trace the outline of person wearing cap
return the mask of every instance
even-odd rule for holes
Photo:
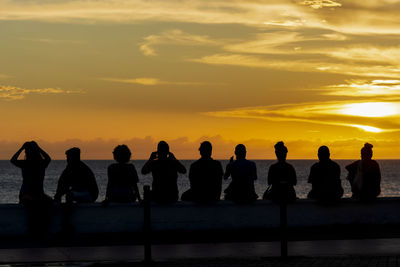
[[[372,152],[373,145],[366,142],[364,146],[361,150],[361,160],[358,160],[346,166],[348,173],[347,179],[349,180],[351,186],[352,194],[352,198],[363,200],[373,200],[380,194],[381,190],[380,186],[381,178],[381,174],[380,170],[379,165],[375,160],[372,160],[373,150]]]
[[[253,202],[257,200],[258,196],[255,191],[254,182],[257,178],[257,173],[256,164],[252,161],[246,160],[246,147],[242,144],[238,144],[235,148],[235,152],[236,160],[231,157],[229,162],[226,167],[226,171],[224,175],[224,179],[227,180],[231,175],[232,180],[228,187],[225,190],[225,200],[230,200],[239,203],[246,203]]]
[[[199,150],[201,157],[200,159],[191,164],[189,172],[190,189],[183,193],[181,197],[181,201],[190,201],[198,203],[212,203],[220,200],[220,198],[222,187],[222,181],[223,171],[221,163],[211,157],[212,153],[212,146],[209,141],[205,141],[201,143]]]
[[[312,165],[308,179],[308,183],[312,184],[312,189],[308,194],[308,198],[323,201],[334,201],[340,199],[343,195],[343,189],[341,185],[340,174],[340,166],[335,162],[330,159],[330,152],[328,146],[321,146],[318,150],[318,154],[319,162]]]
[[[176,202],[179,198],[179,192],[177,184],[178,173],[186,174],[186,168],[175,158],[174,154],[170,152],[169,145],[164,141],[160,141],[157,146],[157,151],[151,153],[149,160],[144,164],[141,171],[143,175],[151,173],[153,178],[152,185],[151,197],[153,201],[163,204],[168,204]]]
[[[98,188],[94,173],[92,171],[85,163],[81,161],[80,156],[80,149],[76,147],[66,150],[67,165],[65,169],[62,173],[59,179],[57,189],[54,198],[55,202],[61,202],[62,195],[66,195],[66,203],[72,203],[74,202],[79,203],[88,203],[95,202],[98,196],[99,191]]]

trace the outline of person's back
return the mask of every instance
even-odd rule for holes
[[[276,201],[294,201],[296,198],[296,193],[293,187],[297,184],[297,180],[296,173],[294,167],[290,164],[286,162],[286,159],[288,151],[286,147],[283,142],[278,142],[275,146],[275,153],[277,157],[278,161],[270,166],[268,174],[268,185],[270,185],[270,189],[267,189],[262,199],[266,199]]]
[[[308,197],[309,198],[315,199],[323,201],[333,201],[341,198],[343,194],[343,189],[341,185],[340,174],[340,166],[335,162],[330,159],[330,153],[328,147],[324,146],[321,146],[318,151],[318,156],[320,161],[312,165],[308,179],[308,183],[312,183],[312,190],[309,192]]]
[[[220,198],[222,187],[222,177],[223,173],[222,166],[220,162],[211,158],[207,159],[200,159],[193,163],[190,168],[189,176],[191,187],[193,191],[194,201],[199,202],[214,202],[220,200]]]
[[[106,192],[106,198],[104,203],[111,202],[124,202],[122,203],[132,202],[136,201],[137,197],[140,201],[141,199],[137,185],[139,181],[136,169],[134,165],[129,162],[131,157],[131,153],[129,149],[126,145],[118,145],[113,152],[114,159],[116,160],[116,163],[111,164],[108,168],[108,180]]]
[[[223,173],[222,166],[220,162],[211,158],[212,152],[212,146],[210,142],[206,141],[201,143],[199,150],[201,155],[200,159],[191,164],[189,172],[190,189],[182,194],[181,200],[186,201],[191,201],[201,203],[209,203],[218,201],[220,198],[222,187],[222,179]]]
[[[230,163],[228,163],[225,174],[225,180],[230,176],[232,177],[232,181],[228,187],[225,191],[225,200],[231,200],[237,202],[250,202],[255,201],[258,197],[255,191],[254,182],[257,178],[256,164],[252,161],[245,159],[246,153],[246,149],[244,145],[240,144],[235,148],[236,159],[234,162],[232,157]]]
[[[366,143],[361,151],[361,155],[362,159],[354,162],[346,167],[349,173],[347,178],[351,185],[353,195],[351,196],[354,198],[364,200],[373,200],[380,194],[381,190],[380,185],[381,179],[381,175],[379,165],[375,160],[372,160],[372,145],[367,143]]]
[[[77,148],[72,148],[66,152],[67,158],[68,163],[65,169],[62,173],[59,179],[56,194],[54,198],[57,202],[61,201],[61,197],[65,194],[67,198],[67,202],[72,202],[74,201],[80,203],[93,202],[97,199],[98,195],[98,188],[96,180],[94,175],[92,171],[85,163],[80,160],[80,150]]]
[[[151,172],[153,177],[152,188],[151,196],[154,201],[161,203],[172,203],[177,201],[179,197],[179,192],[177,184],[178,173],[186,173],[186,169],[175,157],[170,151],[169,153],[169,147],[167,143],[163,141],[160,141],[157,152],[153,152],[148,160],[145,164],[142,169],[142,174],[147,174]]]

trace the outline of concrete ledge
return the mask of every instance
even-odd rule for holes
[[[272,202],[260,200],[252,204],[240,205],[227,201],[221,201],[213,205],[198,205],[181,201],[173,205],[164,205],[152,204],[151,217],[152,223],[151,228],[155,233],[169,232],[173,233],[196,232],[203,233],[234,232],[239,230],[276,232],[279,227],[279,207]],[[310,229],[335,227],[344,228],[366,226],[372,226],[384,229],[388,227],[400,226],[400,198],[381,198],[371,203],[362,203],[349,199],[343,199],[338,203],[326,205],[310,200],[300,200],[288,205],[288,228],[293,229]],[[127,234],[136,234],[140,235],[143,229],[143,207],[138,204],[111,204],[107,207],[102,207],[99,203],[76,205],[71,218],[71,222],[74,226],[76,235]],[[0,237],[27,236],[27,214],[25,208],[18,204],[2,204],[0,208]],[[60,233],[64,214],[63,205],[53,205],[49,234],[54,235]]]

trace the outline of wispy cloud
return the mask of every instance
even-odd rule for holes
[[[206,83],[196,82],[184,82],[168,81],[164,81],[157,78],[129,78],[125,79],[117,78],[102,78],[102,80],[112,82],[122,83],[131,84],[136,84],[148,86],[165,85],[203,85]]]
[[[49,44],[64,44],[62,43],[69,44],[82,44],[86,42],[79,40],[70,40],[62,39],[44,38],[21,38],[21,40],[36,42],[44,43]]]
[[[321,94],[330,95],[344,96],[359,97],[374,97],[381,96],[396,97],[400,97],[400,80],[374,80],[370,81],[362,80],[350,80],[344,84],[332,85],[327,87],[328,91],[325,91]]]
[[[314,9],[319,9],[325,7],[331,7],[329,8],[336,7],[340,7],[343,5],[337,1],[329,0],[306,0],[301,2],[299,2],[303,5],[309,6],[313,8]]]
[[[77,91],[65,90],[58,88],[49,88],[33,89],[29,89],[13,86],[8,86],[0,85],[0,99],[11,100],[19,100],[24,98],[28,95],[38,94],[41,95],[67,94],[79,94],[84,92],[82,91]]]
[[[158,35],[150,35],[144,38],[144,42],[140,45],[140,49],[144,55],[149,56],[153,56],[158,55],[156,51],[155,46],[164,44],[185,45],[217,45],[218,42],[205,35],[195,35],[186,33],[178,29],[166,31]]]

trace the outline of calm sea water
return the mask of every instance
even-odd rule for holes
[[[8,161],[0,161],[0,203],[17,203],[19,190],[22,180],[20,169],[15,167]],[[382,177],[382,181],[381,185],[382,191],[381,196],[396,196],[400,197],[400,160],[378,160],[381,169]],[[296,190],[298,197],[305,198],[312,187],[307,182],[309,171],[311,166],[316,160],[289,160],[288,162],[292,164],[296,171],[298,179],[298,184]],[[100,191],[98,202],[104,199],[107,180],[107,166],[114,162],[113,161],[103,160],[90,160],[84,162],[91,167],[96,176]],[[59,176],[66,165],[66,161],[52,161],[49,166],[46,172],[45,183],[45,192],[51,196],[54,196]],[[258,179],[255,184],[257,194],[261,197],[267,186],[267,175],[269,166],[276,161],[273,160],[255,160],[257,165]],[[342,170],[341,177],[346,197],[350,197],[351,193],[348,182],[346,179],[347,172],[343,167],[354,160],[336,160]],[[140,171],[145,162],[144,160],[132,161],[138,171],[140,183],[139,187],[141,191],[144,185],[151,184],[151,175],[141,175]],[[189,188],[189,183],[187,175],[180,174],[178,180],[180,194]],[[181,160],[188,170],[193,160]],[[231,180],[223,181],[223,189],[225,189]],[[221,161],[224,169],[228,161]]]

